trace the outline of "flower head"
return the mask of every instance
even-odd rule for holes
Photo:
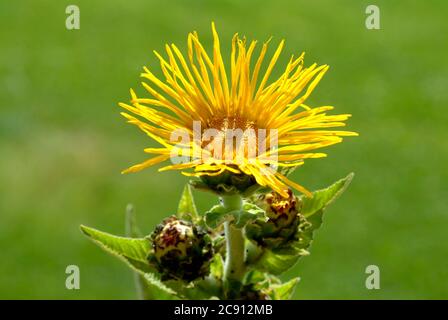
[[[152,241],[153,252],[148,257],[149,262],[156,267],[161,274],[163,279],[178,279],[188,281],[192,281],[198,278],[206,276],[209,272],[210,259],[213,255],[213,249],[211,240],[207,233],[197,226],[189,222],[177,219],[175,216],[171,216],[158,225],[150,237]]]
[[[258,206],[265,210],[267,218],[272,222],[280,226],[286,226],[290,225],[297,216],[300,211],[301,207],[300,199],[293,194],[292,190],[288,189],[287,191],[288,195],[286,198],[275,192],[271,192],[266,194],[261,194],[257,200],[256,203]]]
[[[145,80],[142,85],[152,97],[138,97],[131,88],[131,105],[120,103],[128,112],[121,113],[129,122],[137,126],[162,146],[158,148],[146,148],[145,152],[156,156],[131,167],[123,172],[135,172],[172,158],[173,163],[158,170],[182,170],[186,176],[211,177],[224,174],[247,175],[259,185],[269,187],[286,198],[288,185],[306,194],[310,194],[304,187],[287,179],[280,169],[301,166],[305,159],[323,157],[327,155],[314,150],[341,142],[343,137],[358,135],[354,132],[331,130],[327,128],[344,126],[350,114],[330,115],[326,114],[334,107],[326,106],[311,108],[304,103],[328,69],[328,65],[304,67],[304,54],[290,59],[282,75],[270,82],[269,78],[284,46],[284,41],[280,42],[271,59],[263,67],[269,43],[262,44],[259,54],[255,58],[256,41],[249,42],[234,35],[231,45],[230,65],[226,68],[222,55],[219,37],[212,22],[213,42],[213,54],[209,55],[199,40],[198,34],[194,32],[188,35],[188,48],[186,56],[173,44],[165,46],[167,57],[155,52],[165,79],[159,79],[146,67],[141,75]]]
[[[304,218],[301,214],[302,203],[300,198],[295,196],[290,188],[287,191],[288,197],[284,197],[275,191],[265,194],[260,195],[253,201],[256,205],[265,211],[265,217],[258,219],[246,226],[246,235],[260,245],[273,248],[284,245],[293,240],[299,231],[301,224],[306,222]]]

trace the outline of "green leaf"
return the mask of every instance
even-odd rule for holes
[[[257,216],[256,216],[253,214],[246,211],[240,211],[235,214],[234,218],[236,218],[235,225],[238,228],[242,228],[249,222],[255,220]]]
[[[255,204],[245,201],[242,206],[242,211],[237,214],[239,215],[235,216],[236,222],[236,227],[241,228],[242,228],[248,223],[252,221],[253,221],[259,217],[263,217],[264,215],[264,210],[255,205]]]
[[[205,219],[207,224],[210,228],[215,228],[226,221],[233,220],[237,228],[242,228],[249,222],[254,220],[259,217],[263,217],[264,211],[255,205],[248,202],[244,202],[242,206],[242,210],[237,210],[228,212],[223,205],[216,205],[209,210],[205,215]]]
[[[178,205],[177,216],[178,214],[179,218],[188,220],[195,219],[199,218],[198,212],[195,204],[190,184],[186,184],[183,191],[181,198]]]
[[[149,273],[145,275],[137,271],[133,271],[134,275],[134,281],[137,293],[138,298],[142,300],[172,299],[172,294],[160,289],[158,283],[154,284],[154,281],[150,281],[146,278],[150,276],[150,279],[155,279],[155,276]],[[141,233],[137,225],[136,221],[136,217],[135,210],[133,205],[129,204],[126,209],[125,232],[127,237],[137,238],[141,237]]]
[[[265,289],[267,283],[269,286],[270,282],[269,275],[256,269],[252,269],[244,275],[243,283],[246,285],[256,285],[258,289],[262,288]]]
[[[175,299],[176,292],[163,284],[159,279],[157,275],[152,272],[156,271],[147,263],[147,256],[151,249],[149,240],[145,238],[129,238],[116,236],[86,226],[80,225],[81,231],[102,249],[123,261],[136,272],[136,281],[139,291],[139,297],[143,299]],[[128,205],[126,219],[126,234],[137,234],[138,230],[135,224],[135,217],[132,207]]]
[[[112,255],[117,257],[129,265],[133,269],[144,273],[154,271],[149,265],[146,258],[151,249],[149,240],[144,238],[129,238],[116,236],[82,225],[80,227],[82,232],[101,248]]]
[[[274,249],[276,250],[265,249],[261,257],[257,261],[255,266],[261,270],[277,275],[281,274],[293,266],[301,256],[304,256],[309,254],[308,250],[298,248],[298,246],[294,245],[287,249]]]
[[[257,262],[257,266],[273,274],[280,274],[292,267],[298,260],[301,257],[309,255],[308,249],[312,242],[315,229],[316,230],[321,226],[323,211],[321,210],[299,226],[302,230],[297,239],[290,242],[287,246],[273,250],[265,249],[264,252]]]
[[[263,216],[265,211],[254,204],[250,202],[245,201],[242,206],[243,210],[254,215],[259,216]]]
[[[291,241],[286,245],[280,248],[274,249],[263,249],[261,253],[254,264],[262,270],[275,274],[280,274],[287,270],[295,264],[300,257],[309,255],[308,249],[312,242],[314,233],[322,224],[323,213],[327,206],[343,193],[353,178],[353,172],[346,177],[338,181],[329,187],[324,189],[313,192],[313,198],[303,198],[302,214],[307,218],[299,225],[296,239]]]
[[[217,280],[213,277],[208,276],[203,279],[200,279],[187,284],[181,281],[168,280],[166,283],[167,286],[176,293],[179,298],[184,299],[195,300],[199,300],[208,299],[212,297],[216,297],[220,296],[220,287]]]
[[[215,278],[219,280],[221,280],[223,276],[224,270],[224,262],[222,257],[221,254],[217,253],[218,254],[215,254],[210,264],[210,274]]]
[[[351,182],[354,176],[354,173],[350,173],[349,175],[342,179],[341,179],[329,187],[325,189],[315,191],[312,198],[302,197],[303,204],[301,212],[305,217],[309,217],[316,213],[320,210],[323,210],[343,193]]]
[[[276,300],[287,300],[291,298],[294,292],[296,286],[300,279],[301,278],[298,277],[294,278],[289,281],[282,284],[275,284],[271,285],[271,294],[270,292],[271,299]]]
[[[228,218],[228,214],[229,214],[226,210],[222,205],[214,205],[210,210],[205,213],[205,220],[207,225],[211,228],[215,228],[222,223]]]
[[[306,224],[303,228],[303,231],[300,233],[298,241],[296,243],[296,247],[306,251],[302,256],[310,254],[307,250],[310,246],[312,242],[315,231],[321,227],[323,220],[323,210],[319,210],[319,211],[307,219]]]
[[[174,290],[170,288],[161,281],[157,275],[151,273],[147,273],[143,275],[142,274],[142,278],[145,282],[146,287],[149,288],[151,295],[151,300],[173,300],[178,299],[178,294]]]
[[[142,300],[153,300],[155,297],[151,289],[150,285],[144,277],[143,275],[136,271],[133,271],[135,285],[137,293],[138,298]],[[125,225],[125,232],[126,236],[134,238],[140,237],[140,230],[139,230],[136,222],[135,211],[133,204],[128,204],[126,208]]]

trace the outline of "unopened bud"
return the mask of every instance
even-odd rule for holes
[[[301,205],[300,199],[294,195],[292,191],[288,189],[288,197],[284,198],[278,193],[274,191],[260,196],[254,200],[255,204],[266,212],[265,217],[261,219],[257,219],[246,227],[246,232],[247,236],[255,241],[260,245],[270,247],[278,247],[285,244],[295,236],[298,230],[298,226],[304,218],[300,215]]]
[[[150,237],[152,241],[153,251],[148,258],[150,263],[153,264],[162,275],[162,280],[175,279],[189,282],[201,277],[206,276],[209,272],[210,261],[213,255],[212,243],[210,237],[204,230],[188,221],[180,220],[176,216],[171,216],[158,225]]]

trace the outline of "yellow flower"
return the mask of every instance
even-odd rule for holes
[[[341,142],[343,136],[356,136],[355,132],[330,130],[326,128],[344,126],[350,114],[332,115],[325,114],[334,107],[326,106],[311,108],[304,103],[328,69],[328,65],[303,67],[304,53],[297,58],[292,56],[282,75],[272,82],[268,80],[284,46],[282,40],[262,74],[262,66],[268,47],[268,42],[263,44],[258,57],[252,61],[257,42],[239,38],[236,33],[232,39],[230,61],[230,70],[226,70],[221,52],[219,37],[212,22],[213,41],[213,54],[209,56],[199,40],[196,32],[188,34],[188,51],[185,57],[175,44],[165,46],[167,58],[155,52],[165,79],[159,79],[146,67],[141,75],[147,82],[142,82],[143,87],[151,94],[151,98],[139,98],[131,88],[131,105],[120,103],[129,113],[123,112],[123,116],[160,144],[160,148],[147,148],[144,152],[157,155],[142,163],[133,166],[122,173],[135,172],[164,161],[171,159],[173,163],[158,170],[188,170],[181,173],[190,176],[217,176],[225,172],[250,176],[260,185],[269,187],[286,197],[288,185],[307,195],[311,195],[305,188],[287,179],[280,168],[301,166],[305,159],[325,157],[324,153],[310,151]],[[245,132],[237,143],[229,148],[226,143],[229,131],[239,131]],[[178,155],[177,162],[173,160]]]

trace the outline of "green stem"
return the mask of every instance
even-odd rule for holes
[[[227,221],[224,225],[226,242],[226,256],[224,268],[224,281],[227,286],[232,286],[231,283],[241,283],[243,277],[245,272],[245,240],[243,230],[234,226],[234,225]],[[242,208],[242,199],[240,195],[233,195],[231,196],[224,196],[221,198],[224,206],[228,212],[239,210]]]

